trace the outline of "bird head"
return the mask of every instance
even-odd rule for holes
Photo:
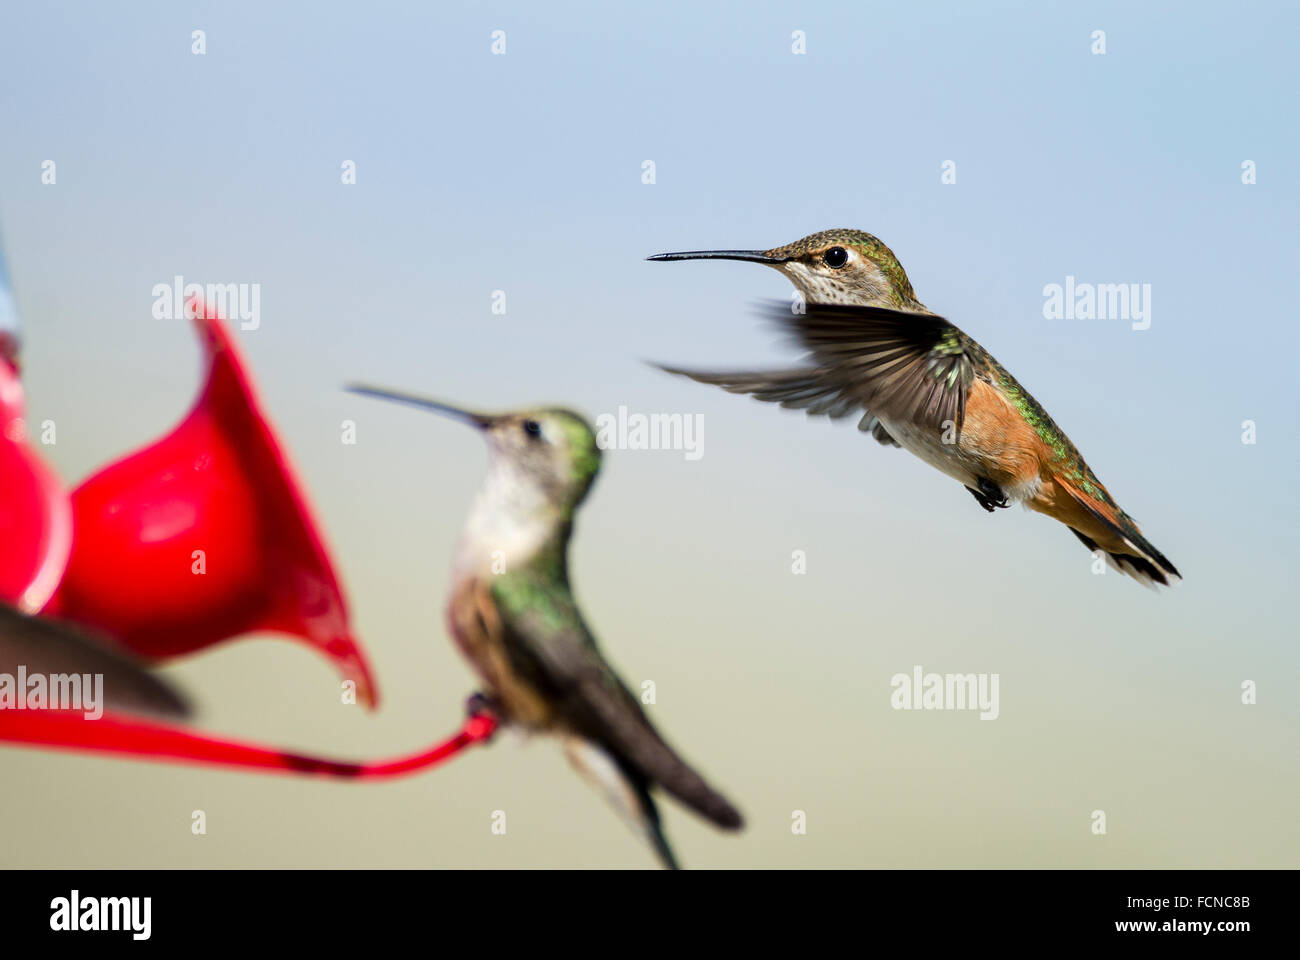
[[[478,413],[409,393],[362,385],[348,387],[351,392],[407,404],[436,412],[472,426],[484,435],[489,448],[491,473],[508,487],[517,490],[520,501],[551,508],[564,515],[570,514],[584,499],[600,468],[601,453],[592,429],[580,415],[564,409],[540,408],[497,414]]]
[[[812,234],[789,244],[767,250],[720,250],[667,253],[647,258],[653,261],[668,261],[702,259],[724,259],[759,263],[775,268],[787,276],[807,302],[868,305],[908,310],[923,310],[902,266],[891,250],[876,237],[863,231],[850,229],[831,229]]]

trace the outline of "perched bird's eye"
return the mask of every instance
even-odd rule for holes
[[[523,429],[526,435],[531,438],[541,438],[541,425],[535,420],[529,419],[523,422]]]
[[[847,262],[848,258],[848,254],[844,247],[835,246],[828,249],[823,256],[823,262],[828,266],[835,269],[843,267]]]

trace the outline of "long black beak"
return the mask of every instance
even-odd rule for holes
[[[751,262],[773,265],[785,262],[787,258],[774,257],[763,251],[729,250],[716,250],[714,251],[693,251],[666,253],[647,257],[648,261],[671,261],[709,259],[731,260]]]
[[[498,419],[490,415],[473,412],[438,401],[413,394],[360,384],[350,384],[345,386],[346,390],[358,394],[393,401],[433,411],[468,424],[479,429],[487,429]]]

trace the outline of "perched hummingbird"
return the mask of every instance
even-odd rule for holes
[[[582,417],[562,409],[540,409],[494,415],[475,413],[409,394],[359,385],[349,387],[353,392],[430,409],[466,423],[484,433],[490,455],[487,479],[471,509],[453,564],[453,586],[446,615],[454,640],[486,685],[486,692],[471,699],[471,710],[479,700],[504,722],[525,730],[559,736],[572,765],[606,793],[618,811],[653,847],[666,867],[677,868],[649,788],[657,785],[720,828],[737,829],[743,825],[740,813],[667,745],[644,714],[640,704],[603,657],[573,598],[567,570],[567,550],[576,509],[583,501],[599,469],[601,455],[593,431]]]
[[[187,702],[180,693],[125,654],[118,652],[108,640],[65,622],[29,615],[0,602],[0,673],[13,677],[22,668],[27,675],[89,674],[102,676],[103,706],[128,712],[168,717],[184,717],[190,712]],[[20,690],[18,694],[25,698],[28,691]]]
[[[669,253],[647,258],[653,261],[720,259],[762,263],[783,272],[803,297],[803,312],[782,303],[771,309],[810,353],[805,366],[780,371],[702,372],[663,366],[666,371],[832,419],[860,414],[859,429],[870,433],[882,444],[900,446],[963,484],[989,513],[1014,501],[1064,522],[1089,550],[1103,550],[1111,565],[1153,588],[1179,572],[1145,537],[1084,462],[1076,448],[1032,396],[979,344],[918,300],[900,262],[883,242],[862,230],[838,229],[815,233],[791,244],[765,251],[722,250]]]

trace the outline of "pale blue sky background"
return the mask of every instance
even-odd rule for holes
[[[8,11],[0,40],[0,228],[25,329],[31,417],[57,421],[59,444],[45,453],[70,482],[170,427],[195,392],[197,351],[184,324],[151,317],[151,286],[171,280],[261,283],[262,329],[239,335],[266,403],[310,488],[387,697],[376,717],[341,707],[327,666],[296,646],[244,641],[175,666],[214,729],[325,751],[378,756],[450,733],[473,679],[450,647],[440,618],[450,550],[485,463],[478,439],[457,425],[341,394],[339,384],[359,377],[491,408],[552,401],[596,415],[618,409],[703,414],[705,456],[615,451],[579,523],[574,568],[581,602],[628,681],[656,680],[655,720],[750,816],[746,834],[725,838],[664,802],[681,858],[693,866],[1294,866],[1299,855],[1294,567],[1297,545],[1293,281],[1297,256],[1296,12],[1280,4],[769,4],[28,4]],[[698,366],[783,363],[792,353],[747,311],[751,298],[788,295],[779,275],[745,264],[645,264],[645,255],[675,249],[772,246],[833,225],[869,229],[896,250],[921,298],[982,342],[1039,398],[1186,581],[1157,597],[1112,573],[1094,578],[1088,555],[1065,529],[1017,509],[986,516],[953,481],[856,433],[653,372],[644,357]],[[0,751],[8,789],[0,799],[4,865],[647,865],[652,861],[550,745],[503,742],[436,772],[393,786],[338,785]],[[888,678],[919,663],[929,670],[1001,674],[1001,719],[891,711]],[[1042,287],[1065,280],[1151,283],[1153,322],[1043,320]],[[206,839],[189,835],[190,811],[203,807],[214,825]],[[358,421],[358,446],[339,444],[342,419]],[[488,831],[496,808],[512,815],[506,838]],[[1091,836],[1089,813],[1107,810],[1109,835]],[[793,809],[808,811],[809,835],[790,835]],[[1238,703],[1245,679],[1259,682],[1258,706]],[[793,549],[808,551],[808,575],[789,574]],[[507,55],[489,53],[494,29],[507,31]],[[358,184],[340,185],[342,161],[356,161]],[[494,289],[508,295],[507,316],[489,312]],[[807,55],[790,54],[793,30],[807,32]],[[1241,184],[1242,161],[1256,161],[1258,184]],[[40,183],[44,160],[57,161],[57,185]],[[1095,29],[1106,30],[1107,55],[1090,54]],[[196,28],[207,32],[205,57],[189,52]],[[1258,444],[1240,443],[1245,419],[1257,422]],[[945,160],[957,163],[957,184],[939,182]],[[645,159],[657,163],[657,184],[640,182]]]

